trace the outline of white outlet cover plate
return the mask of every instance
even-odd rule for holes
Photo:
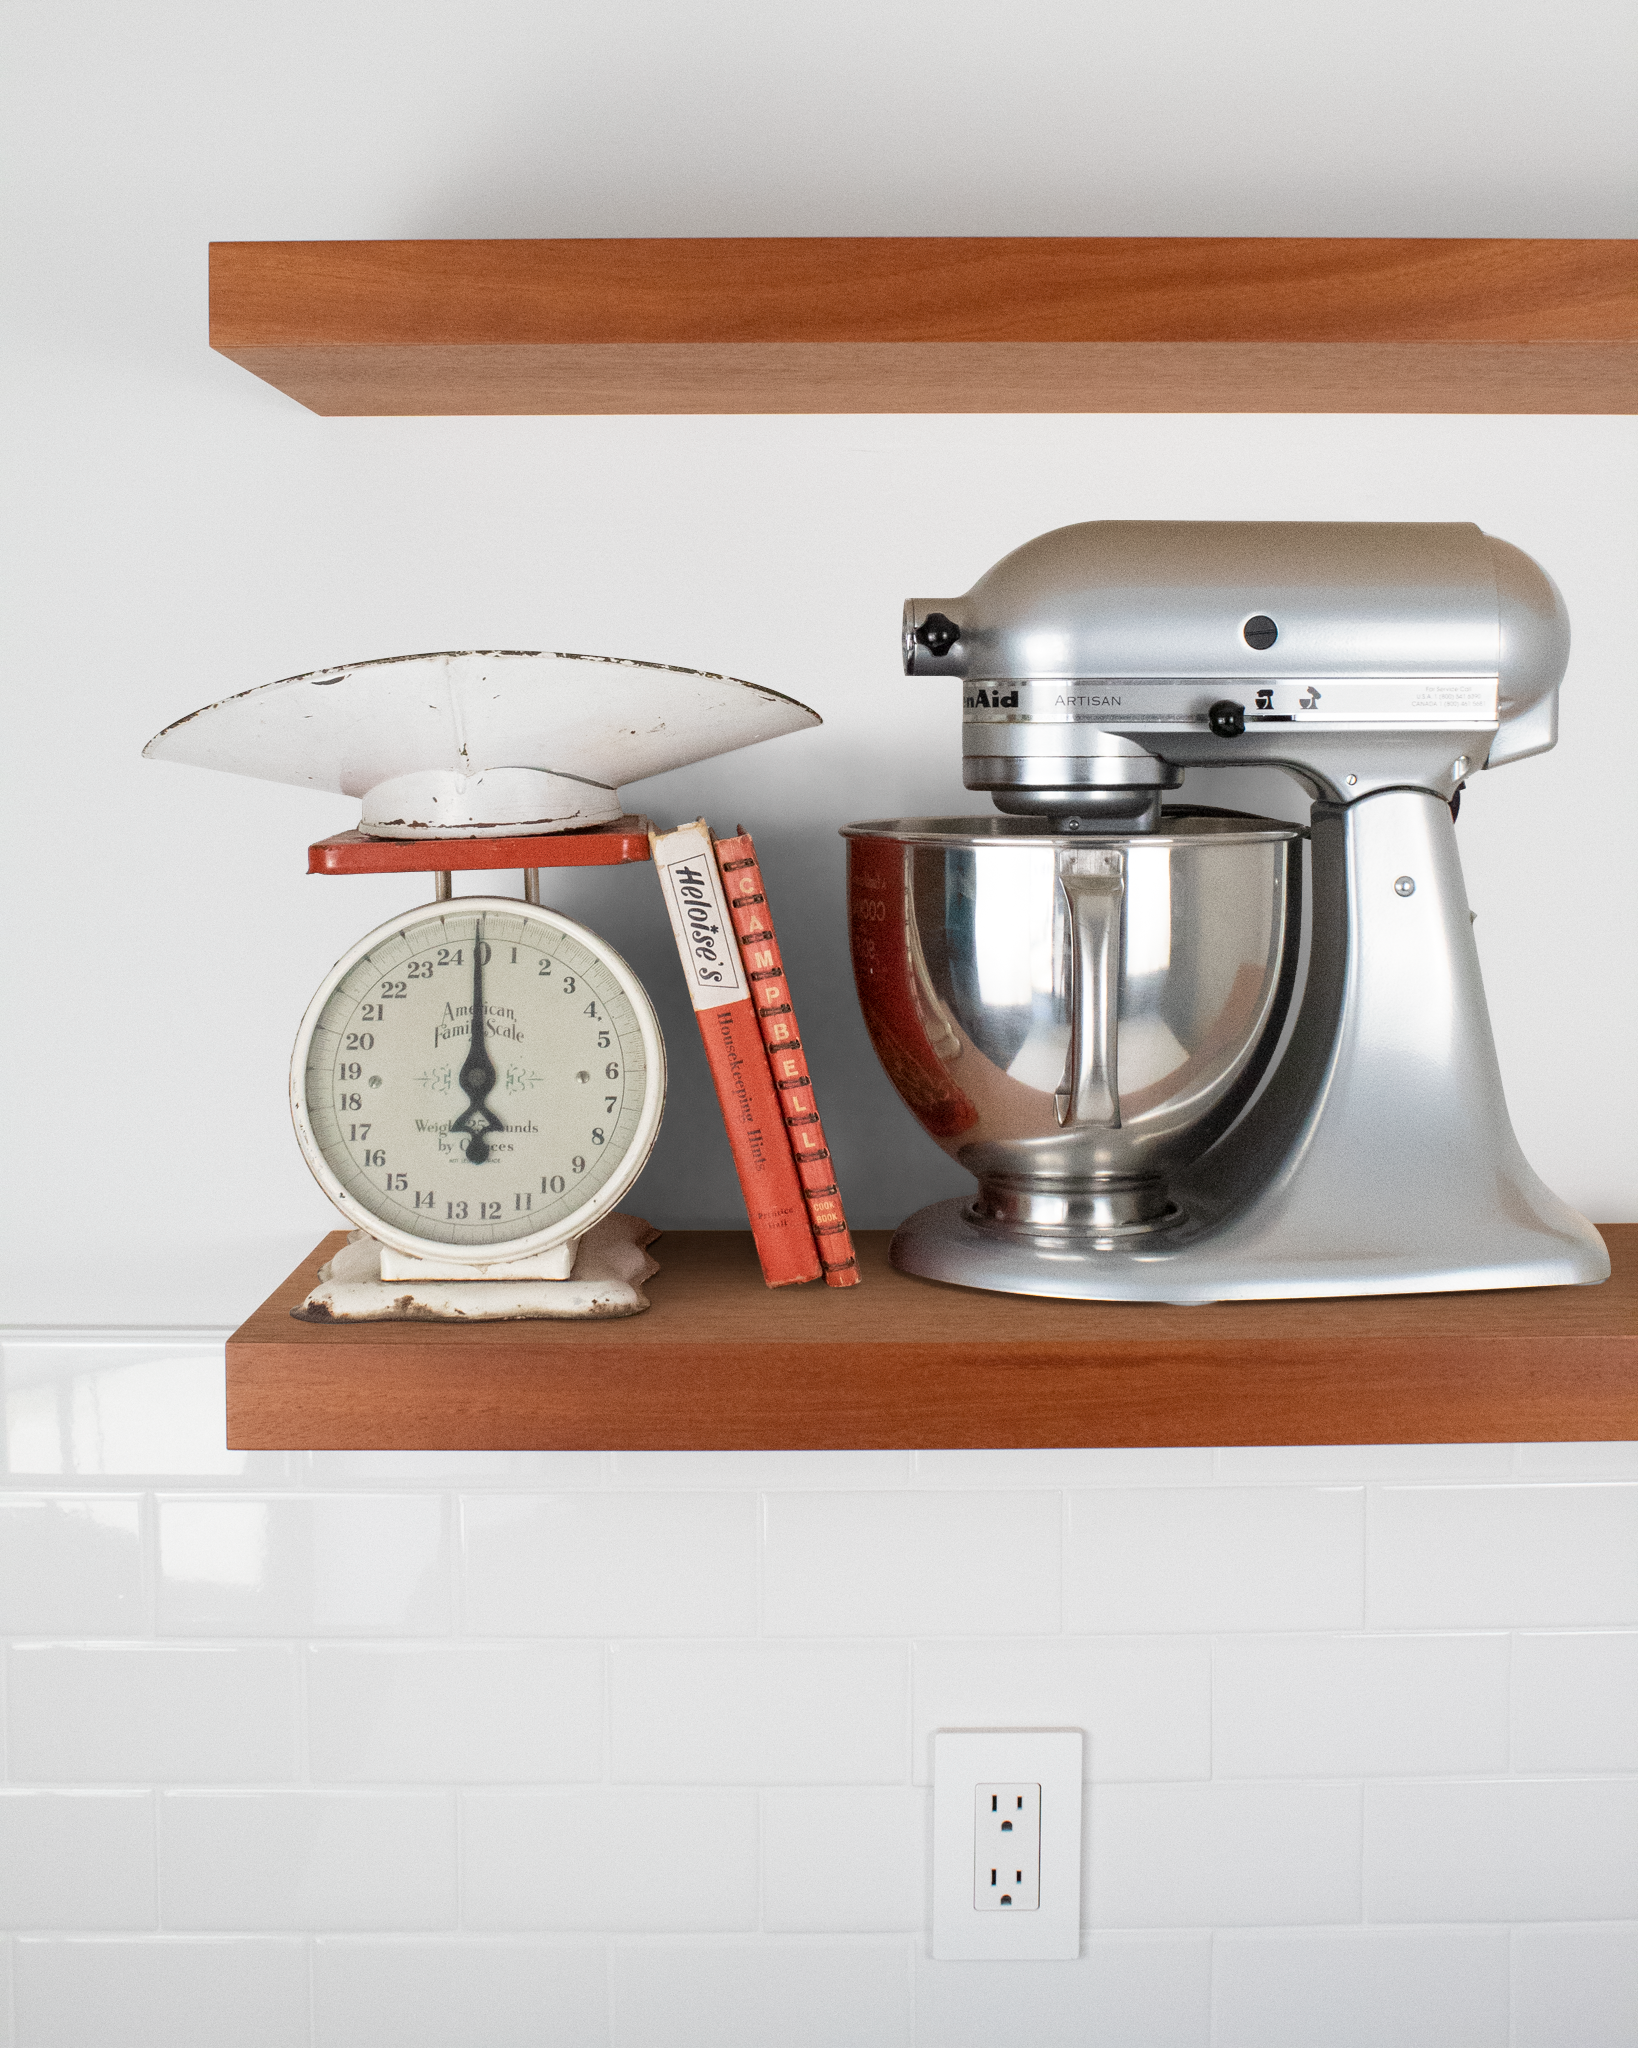
[[[938,1960],[1072,1960],[1079,1956],[1080,1932],[1083,1740],[1081,1730],[987,1730],[938,1730],[933,1737],[932,1956]],[[983,1783],[1038,1783],[1041,1788],[1040,1907],[1020,1913],[978,1910],[974,1890],[975,1788]]]

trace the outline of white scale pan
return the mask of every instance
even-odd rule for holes
[[[361,797],[363,832],[401,840],[541,834],[597,826],[624,814],[619,786],[820,723],[819,715],[791,698],[731,677],[615,657],[531,651],[451,651],[379,659],[317,671],[265,685],[206,707],[164,729],[143,750],[147,756]]]

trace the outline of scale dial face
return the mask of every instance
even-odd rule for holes
[[[292,1114],[304,1155],[325,1192],[351,1221],[400,1251],[480,1262],[524,1257],[581,1234],[614,1206],[642,1169],[659,1128],[665,1089],[664,1042],[648,995],[625,962],[597,936],[571,919],[512,898],[465,897],[421,908],[366,935],[336,964],[310,1005],[297,1038],[291,1069]]]

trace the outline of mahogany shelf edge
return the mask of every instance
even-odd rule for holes
[[[887,1263],[888,1232],[859,1233],[862,1286],[765,1289],[747,1232],[675,1232],[661,1236],[647,1314],[600,1323],[311,1325],[289,1316],[342,1236],[327,1238],[227,1342],[228,1443],[232,1449],[849,1449],[1622,1440],[1638,1438],[1638,1225],[1604,1226],[1615,1272],[1604,1287],[1177,1307],[1057,1302],[942,1287],[895,1273]]]
[[[211,346],[315,412],[330,415],[1104,411],[1623,412],[1638,409],[1638,242],[1613,240],[1059,237],[847,238],[814,237],[261,243],[211,245]]]

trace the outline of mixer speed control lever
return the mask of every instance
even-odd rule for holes
[[[1233,700],[1220,700],[1210,706],[1207,716],[1209,727],[1213,735],[1223,738],[1233,738],[1243,735],[1246,723],[1245,706]]]

